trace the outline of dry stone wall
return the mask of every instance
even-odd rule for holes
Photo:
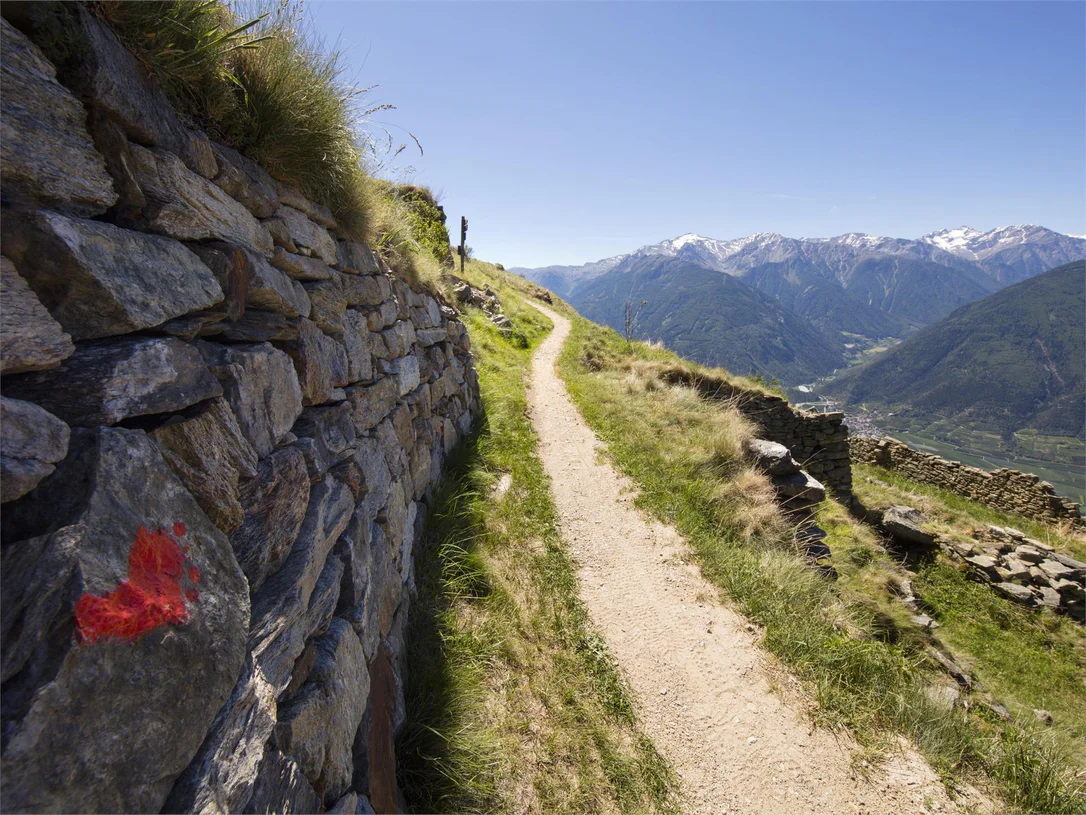
[[[1083,521],[1079,505],[1057,494],[1052,485],[1031,474],[1009,469],[999,469],[991,472],[917,451],[892,438],[870,438],[854,437],[849,440],[849,449],[854,460],[875,465],[899,472],[915,481],[945,489],[996,509],[1043,521],[1068,522],[1082,527]]]
[[[62,75],[9,19],[0,19],[3,52],[2,179],[0,470],[2,477],[2,806],[5,811],[106,811],[363,812],[397,807],[391,742],[403,718],[404,638],[422,519],[445,460],[482,409],[467,334],[454,309],[430,293],[413,290],[364,245],[341,234],[331,213],[271,177],[254,163],[185,125],[108,28],[78,9],[82,45]]]

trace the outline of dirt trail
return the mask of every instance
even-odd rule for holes
[[[556,326],[533,357],[529,406],[540,440],[540,454],[551,479],[565,541],[579,565],[581,595],[635,694],[644,728],[680,775],[686,813],[881,813],[958,811],[935,774],[915,751],[902,750],[865,778],[854,770],[851,759],[857,748],[849,739],[816,728],[771,688],[772,681],[787,686],[790,678],[763,655],[742,617],[717,602],[717,590],[701,577],[685,541],[671,528],[648,520],[634,508],[631,483],[597,457],[598,442],[577,411],[553,367],[571,327],[568,319],[540,306]]]

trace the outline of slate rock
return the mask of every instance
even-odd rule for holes
[[[800,471],[800,466],[792,456],[791,452],[784,445],[762,439],[753,438],[746,441],[744,445],[744,451],[747,457],[758,470],[769,475],[787,475]]]
[[[282,222],[293,244],[300,249],[307,250],[330,266],[335,266],[338,262],[337,248],[334,240],[325,228],[310,220],[306,215],[290,206],[281,206],[276,214],[276,218]]]
[[[75,351],[71,338],[41,304],[37,297],[8,258],[0,256],[0,373],[6,374],[51,369]]]
[[[5,217],[2,225],[5,250],[53,317],[77,340],[99,338],[156,326],[172,318],[216,304],[223,299],[223,291],[211,271],[181,244],[168,238],[135,232],[104,223],[43,211],[27,217]]]
[[[258,813],[271,815],[275,813],[304,815],[322,811],[322,803],[296,761],[276,750],[269,750],[264,756],[258,772],[252,797],[243,811],[247,813]]]
[[[314,443],[314,454],[319,458],[322,475],[334,464],[351,455],[356,438],[356,430],[353,423],[351,406],[344,402],[334,406],[306,408],[291,430],[300,441],[307,438],[312,439]]]
[[[1005,582],[998,582],[993,585],[994,589],[1007,598],[1019,603],[1028,604],[1032,602],[1033,594],[1030,588],[1015,583]]]
[[[243,668],[249,613],[248,589],[225,536],[213,526],[142,431],[103,428],[73,432],[70,453],[54,474],[23,500],[9,505],[17,517],[3,519],[9,533],[39,525],[41,539],[24,546],[16,539],[4,547],[4,620],[25,616],[38,624],[20,628],[17,639],[54,633],[59,636],[33,645],[5,640],[5,653],[30,653],[24,667],[4,684],[4,720],[12,723],[3,757],[4,807],[12,811],[159,811],[174,780],[189,764]],[[162,623],[130,639],[103,638],[91,641],[72,636],[73,601],[85,592],[103,596],[130,576],[129,553],[139,528],[163,529],[184,545],[184,584],[197,592],[184,599],[186,619]],[[26,581],[31,574],[55,588],[60,565],[70,582],[64,591],[41,591]],[[23,550],[50,568],[35,571],[17,563]]]
[[[299,281],[317,281],[331,279],[337,272],[321,259],[297,254],[277,245],[274,250],[271,262],[275,267],[283,271],[292,278]]]
[[[288,318],[309,316],[311,307],[308,295],[301,285],[273,266],[262,256],[253,251],[223,243],[213,243],[196,246],[197,254],[213,273],[224,291],[239,298],[244,306],[276,313]]]
[[[54,465],[66,456],[70,433],[67,425],[42,408],[32,403],[0,396],[0,501],[5,503],[22,497],[56,469]]]
[[[371,350],[371,336],[368,326],[366,316],[360,311],[353,309],[347,309],[343,321],[344,331],[342,340],[347,356],[348,370],[347,377],[348,383],[370,381],[373,377],[373,358]]]
[[[196,348],[174,338],[135,338],[83,346],[54,369],[19,375],[5,383],[5,392],[10,396],[35,402],[72,426],[114,425],[124,419],[151,414],[176,412],[200,401],[222,395],[222,388],[208,369]]]
[[[935,535],[923,530],[923,525],[928,523],[928,519],[920,512],[913,508],[905,506],[892,506],[883,513],[882,528],[896,540],[911,544],[929,546],[935,543]]]
[[[1000,580],[997,569],[998,562],[996,558],[988,555],[977,555],[964,558],[966,563],[970,565],[974,573],[990,582]]]
[[[416,389],[420,383],[420,368],[418,356],[404,356],[394,361],[393,370],[395,374],[400,396],[404,396]]]
[[[241,204],[213,183],[191,171],[172,153],[133,145],[131,149],[131,170],[146,199],[146,203],[135,226],[181,240],[205,240],[216,239],[252,248],[268,258],[273,254],[272,241],[266,228]]]
[[[5,56],[0,68],[3,90],[3,105],[0,111],[0,183],[5,201],[45,205],[77,215],[94,215],[106,211],[117,199],[104,159],[96,150],[86,127],[86,111],[76,98],[56,80],[56,70],[35,45],[5,20],[0,19],[0,48]]]
[[[242,432],[260,457],[267,456],[290,429],[302,411],[302,394],[293,364],[287,355],[267,343],[251,346],[225,346],[201,341],[198,346],[212,373],[222,385],[223,394],[233,410]]]
[[[1051,557],[1038,564],[1038,568],[1051,580],[1055,580],[1068,579],[1074,576],[1076,570]]]
[[[243,204],[255,217],[264,218],[274,215],[279,205],[279,197],[276,191],[276,183],[266,171],[255,162],[242,155],[233,149],[216,143],[211,144],[218,165],[219,173],[213,178],[214,183],[236,200]]]
[[[177,154],[189,169],[205,178],[213,178],[219,170],[209,141],[205,135],[184,126],[160,87],[148,77],[135,58],[109,27],[81,8],[78,16],[82,37],[74,49],[78,63],[65,77],[66,82],[85,103],[101,115],[119,124],[130,139],[139,144],[157,147]]]
[[[164,458],[217,527],[228,534],[240,526],[244,518],[244,511],[239,499],[239,482],[243,479],[253,479],[257,474],[257,454],[242,433],[235,417],[226,401],[220,397],[197,406],[184,415],[173,418],[149,433],[159,447]]]
[[[296,759],[311,783],[323,778],[325,802],[334,802],[349,789],[353,771],[352,747],[355,735],[366,709],[370,683],[362,646],[356,633],[345,620],[334,617],[327,633],[317,641],[317,660],[307,683],[279,712],[276,733],[277,747]]]
[[[335,229],[337,225],[331,210],[324,206],[314,202],[304,196],[292,187],[282,182],[276,182],[277,192],[282,203],[301,212],[313,221],[322,226],[331,229]]]
[[[346,348],[321,331],[311,320],[301,319],[298,324],[298,336],[296,340],[283,342],[278,344],[292,359],[301,388],[302,400],[305,405],[321,404],[333,401],[335,389],[347,385],[348,367]]]
[[[394,409],[399,397],[399,380],[394,377],[385,377],[370,385],[350,387],[346,389],[349,403],[352,407],[355,422],[361,430],[367,430],[376,426]]]
[[[240,318],[228,319],[223,314],[223,319],[207,326],[198,332],[201,337],[211,337],[224,342],[257,344],[275,341],[290,341],[298,338],[298,323],[296,318],[288,318],[278,313],[247,308]]]
[[[366,275],[377,274],[381,272],[380,264],[374,252],[362,242],[348,240],[339,240],[337,244],[337,250],[338,268],[343,272],[351,274],[361,274]]]
[[[775,476],[770,479],[777,493],[786,502],[801,501],[818,502],[825,499],[826,493],[824,486],[803,470],[786,475]]]

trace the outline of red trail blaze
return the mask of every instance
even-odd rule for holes
[[[139,527],[129,556],[128,578],[112,591],[103,596],[86,593],[76,603],[75,614],[78,631],[85,643],[108,637],[131,640],[148,631],[168,623],[181,624],[190,618],[184,600],[195,602],[199,594],[193,589],[184,590],[180,581],[184,573],[185,558],[177,542],[163,528],[150,533],[145,527]],[[184,525],[179,522],[172,527],[178,537],[186,532]],[[190,579],[197,583],[199,573],[194,566],[189,568]]]

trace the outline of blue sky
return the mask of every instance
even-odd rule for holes
[[[854,231],[904,237],[965,224],[981,229],[1028,221],[1069,233],[1086,234],[1086,2],[655,3],[373,3],[314,0],[307,7],[320,35],[345,49],[349,75],[360,85],[378,85],[369,100],[397,106],[375,118],[400,141],[416,134],[426,153],[402,154],[397,163],[415,168],[409,178],[437,190],[453,227],[464,214],[470,220],[469,242],[479,257],[517,267],[587,262],[690,231],[725,239],[762,231],[814,237]]]

